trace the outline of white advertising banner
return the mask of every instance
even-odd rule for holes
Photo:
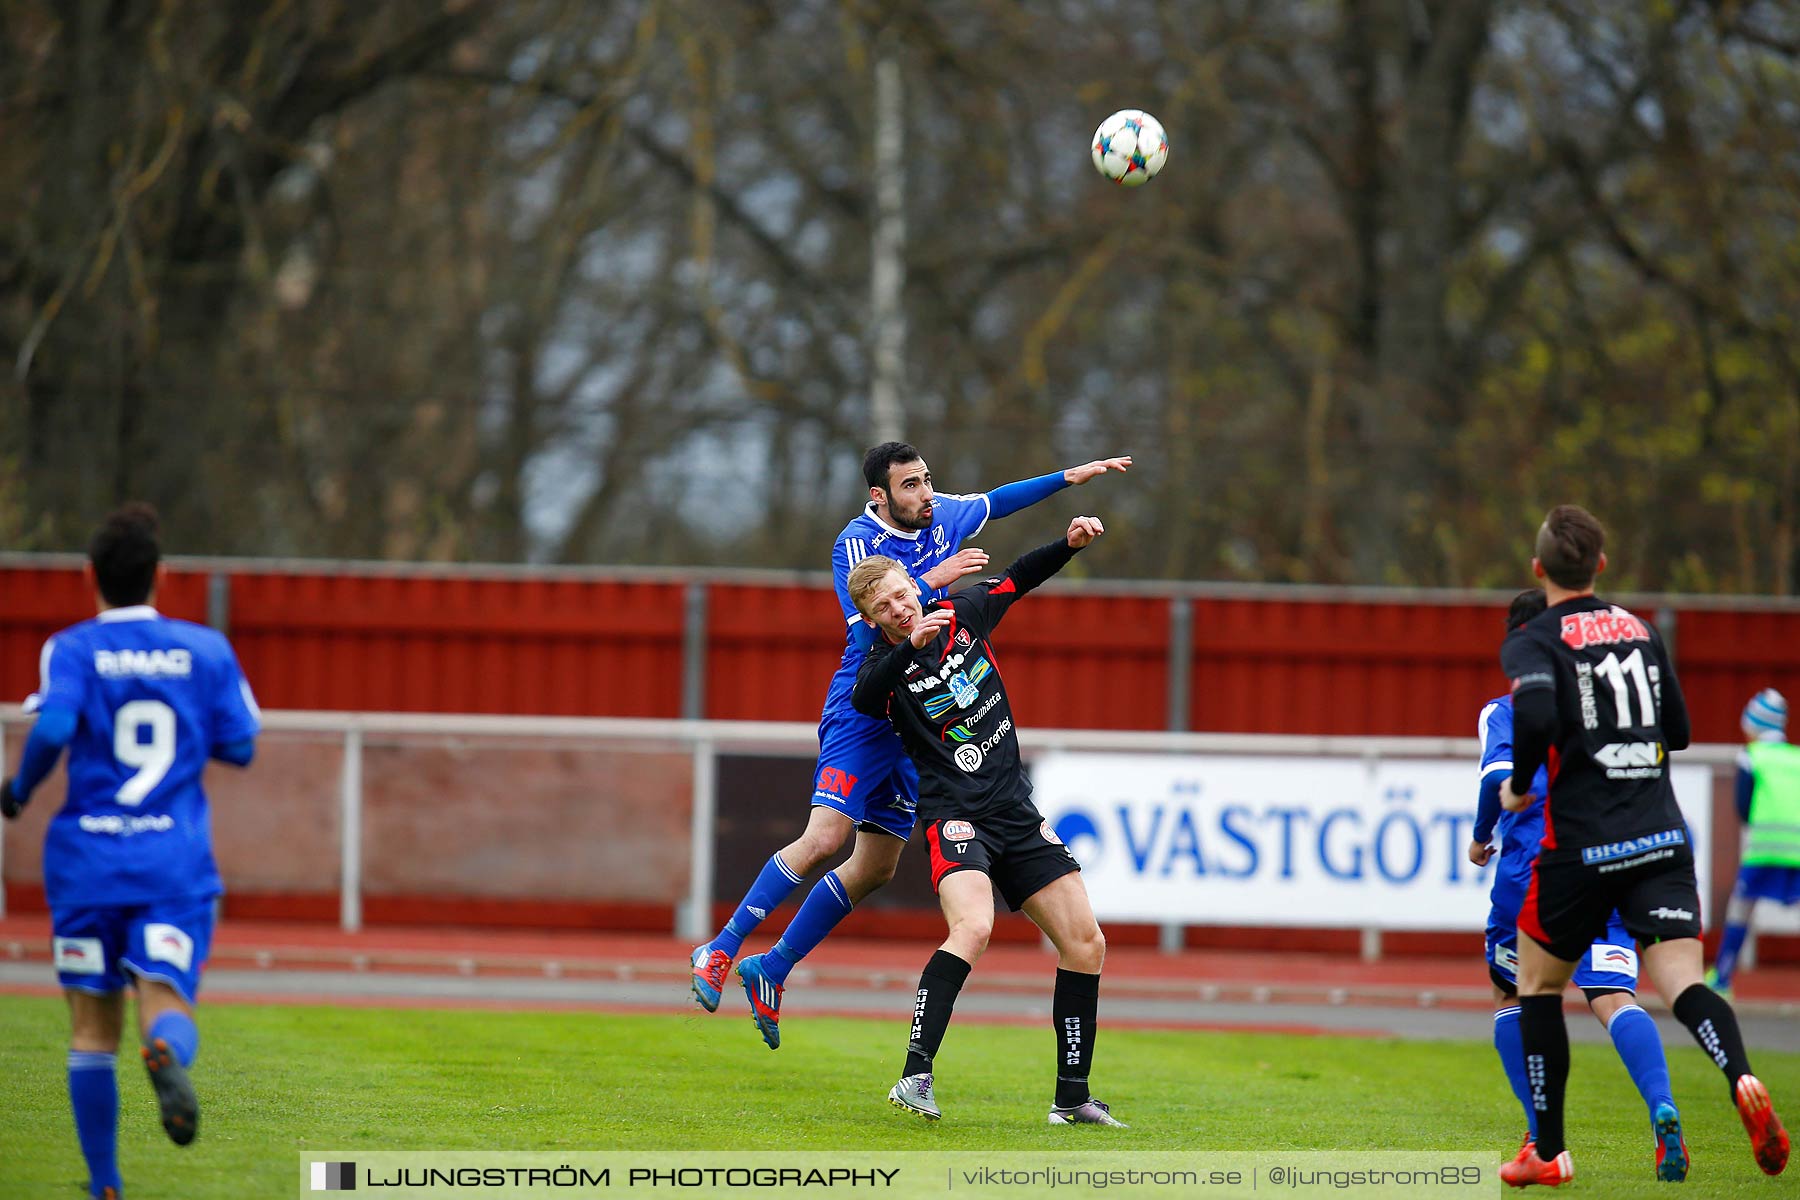
[[[1495,865],[1477,869],[1467,857],[1475,815],[1478,776],[1473,760],[1082,753],[1066,752],[1039,756],[1033,764],[1034,801],[1083,866],[1084,880],[1100,919],[1158,923],[1370,927],[1386,929],[1483,930]],[[1673,780],[1695,844],[1701,897],[1709,895],[1711,771],[1703,765],[1674,765]]]

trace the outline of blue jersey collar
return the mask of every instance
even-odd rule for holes
[[[924,531],[918,530],[906,530],[895,527],[884,520],[877,514],[875,502],[871,501],[865,505],[865,515],[878,524],[891,535],[916,542]]]

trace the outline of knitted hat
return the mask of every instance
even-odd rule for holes
[[[1741,718],[1742,727],[1747,736],[1754,740],[1780,740],[1784,737],[1788,713],[1788,707],[1785,698],[1772,687],[1758,693],[1747,703]]]

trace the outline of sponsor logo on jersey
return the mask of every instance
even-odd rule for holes
[[[847,798],[852,794],[858,778],[836,767],[822,767],[815,783],[815,791],[838,795]]]
[[[979,691],[969,679],[966,673],[959,672],[949,678],[948,684],[957,707],[967,708],[975,704],[979,697]]]
[[[1594,757],[1597,763],[1606,768],[1605,774],[1608,779],[1627,779],[1660,778],[1662,774],[1663,749],[1660,742],[1609,743],[1595,752]]]
[[[1063,844],[1061,839],[1047,820],[1040,825],[1040,832],[1044,839],[1052,844],[1061,845]]]
[[[1659,907],[1649,910],[1649,915],[1661,919],[1668,920],[1689,921],[1694,918],[1694,914],[1688,910],[1677,908]]]
[[[1591,968],[1596,971],[1625,975],[1635,979],[1638,973],[1638,959],[1635,950],[1622,946],[1596,942],[1590,949],[1589,955]]]
[[[1560,624],[1560,638],[1566,645],[1577,650],[1590,646],[1649,640],[1648,628],[1642,620],[1623,608],[1614,605],[1609,610],[1574,613],[1562,618]]]
[[[190,935],[177,927],[164,923],[147,923],[144,928],[144,938],[146,953],[151,961],[169,963],[181,972],[189,972],[192,964],[193,943]]]
[[[192,674],[192,656],[189,650],[182,648],[144,650],[94,650],[94,670],[103,678],[139,677],[146,678],[186,678]]]
[[[88,975],[104,974],[105,964],[100,938],[82,938],[54,937],[53,953],[56,970],[64,973]]]
[[[972,841],[975,837],[975,829],[970,822],[962,820],[951,820],[945,822],[941,828],[941,834],[943,838],[952,841]]]
[[[975,735],[973,729],[984,717],[996,707],[1002,697],[1001,693],[996,691],[972,714],[967,717],[960,723],[948,728],[945,733],[952,741],[963,742],[972,740]]]
[[[967,656],[959,651],[949,655],[937,671],[922,678],[908,682],[907,687],[914,694],[920,694],[931,690],[959,672]],[[980,677],[972,668],[969,674],[977,681]]]
[[[1612,862],[1686,843],[1685,829],[1672,829],[1623,841],[1582,848],[1582,862],[1589,865]]]
[[[163,814],[129,817],[113,814],[84,814],[79,818],[78,825],[83,832],[130,837],[138,834],[167,832],[175,828],[175,820],[170,814]]]
[[[985,751],[979,746],[971,743],[959,746],[953,756],[957,766],[966,773],[972,773],[979,769],[985,757]]]
[[[1012,730],[1013,726],[1009,717],[1003,720],[993,733],[979,744],[980,751],[984,754],[993,749],[1006,734]]]

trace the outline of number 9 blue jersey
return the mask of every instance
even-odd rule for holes
[[[211,847],[209,814],[200,776],[216,749],[252,740],[260,730],[260,713],[227,639],[207,627],[168,618],[147,605],[112,609],[52,636],[41,653],[41,690],[27,701],[27,711],[63,710],[77,715],[76,732],[69,746],[67,800],[49,823],[43,858],[44,883],[51,908],[145,904],[160,900],[215,896],[222,888]]]

